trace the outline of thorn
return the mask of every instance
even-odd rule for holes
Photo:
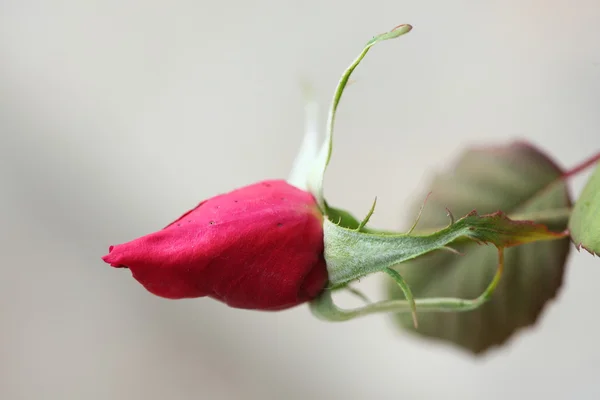
[[[432,193],[432,191],[430,191],[425,198],[425,199],[420,208],[417,216],[415,221],[410,229],[407,233],[407,235],[410,235],[414,230],[418,224],[419,221],[422,215],[422,213],[427,202],[427,201]]]
[[[451,226],[455,223],[455,219],[451,211],[447,208],[445,208],[447,213],[447,215],[450,219],[450,223],[449,226]]]

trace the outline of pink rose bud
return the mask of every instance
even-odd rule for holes
[[[129,268],[134,278],[153,294],[170,299],[193,298],[208,296],[235,308],[266,310],[280,310],[292,307],[313,299],[322,291],[328,279],[324,256],[323,217],[312,195],[281,180],[272,180],[256,183],[206,200],[163,229],[126,243],[110,247],[109,254],[102,259],[114,267]]]

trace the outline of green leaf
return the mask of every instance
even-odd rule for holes
[[[448,222],[446,208],[459,215],[476,208],[479,213],[490,213],[501,209],[515,219],[528,219],[544,222],[554,231],[563,231],[566,227],[571,203],[561,170],[547,157],[531,145],[520,142],[501,147],[472,149],[464,153],[457,162],[453,171],[441,174],[434,178],[430,188],[432,194],[421,218],[418,229],[434,230]],[[410,314],[395,314],[394,319],[404,328],[419,335],[452,343],[475,354],[481,353],[493,346],[502,344],[519,329],[535,323],[547,302],[555,297],[562,283],[565,263],[570,249],[569,238],[552,241],[535,242],[505,250],[505,272],[491,299],[479,308],[465,313],[419,313],[419,330],[413,328]],[[395,267],[410,286],[417,300],[417,312],[419,312],[419,299],[442,296],[474,298],[484,290],[497,269],[497,254],[494,248],[467,242],[458,242],[452,245],[463,256],[445,252],[431,253]],[[386,282],[391,301],[400,301],[405,297],[394,282]]]
[[[578,249],[583,248],[592,254],[596,255],[600,255],[600,163],[585,186],[580,196],[576,202],[569,222],[569,228],[572,239]]]

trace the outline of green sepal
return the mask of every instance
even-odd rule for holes
[[[490,243],[502,248],[543,240],[552,240],[564,237],[566,233],[550,232],[546,226],[528,221],[513,221],[501,212],[480,216],[474,211],[445,228],[428,235],[418,235],[363,232],[343,227],[328,220],[324,220],[325,259],[327,264],[330,288],[338,287],[369,274],[375,273],[433,251],[444,249],[453,242],[462,238],[470,239],[480,243]]]
[[[356,219],[352,214],[345,210],[337,208],[332,207],[325,203],[327,211],[327,220],[336,222],[335,223],[339,226],[354,230],[359,229],[361,222]]]
[[[323,186],[324,176],[331,157],[333,146],[333,133],[337,108],[345,88],[352,73],[373,46],[380,42],[399,37],[411,31],[413,26],[407,24],[403,24],[396,27],[390,31],[373,37],[364,47],[359,55],[343,73],[334,93],[328,116],[326,135],[325,141],[317,154],[308,177],[308,189],[314,196],[321,209],[325,214],[329,214],[323,192]]]
[[[413,323],[417,328],[416,309],[420,312],[461,312],[470,311],[478,308],[491,299],[493,293],[500,281],[504,267],[504,250],[500,248],[498,250],[499,259],[497,269],[493,279],[483,293],[474,299],[446,298],[435,298],[399,300],[385,300],[365,305],[365,306],[353,309],[344,309],[340,308],[334,303],[332,295],[333,290],[325,290],[315,299],[310,304],[310,308],[313,315],[320,319],[332,322],[341,322],[372,314],[388,312],[399,313],[412,313],[413,317]],[[400,275],[395,276],[397,279]]]

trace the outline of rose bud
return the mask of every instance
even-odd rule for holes
[[[323,217],[313,195],[281,180],[271,180],[257,183],[205,200],[163,229],[126,243],[110,247],[109,254],[102,258],[113,267],[128,268],[136,280],[152,293],[158,296],[171,299],[211,297],[235,308],[266,310],[280,310],[292,307],[313,299],[321,292],[328,280],[323,251]]]
[[[364,219],[358,220],[349,212],[331,205],[324,199],[323,180],[333,149],[333,129],[337,107],[351,74],[373,45],[379,42],[398,37],[413,29],[405,24],[370,39],[359,55],[344,72],[336,88],[329,112],[324,139],[320,145],[317,114],[318,108],[309,88],[306,93],[305,135],[287,180],[269,180],[250,185],[206,200],[161,230],[126,243],[110,247],[104,261],[115,267],[131,269],[132,276],[150,292],[160,297],[172,299],[211,297],[235,308],[262,310],[284,310],[309,301],[314,316],[331,321],[343,321],[378,312],[411,312],[416,316],[416,303],[406,283],[397,271],[390,269],[395,265],[446,245],[456,238],[449,230],[427,236],[412,237],[408,234],[379,231],[365,227],[374,211],[375,202]],[[360,278],[378,272],[386,272],[400,285],[407,301],[383,301],[348,310],[337,307],[332,298],[334,290],[347,290],[365,300],[364,295],[348,285]],[[429,306],[442,307],[448,303],[443,298],[442,306],[427,299]]]

